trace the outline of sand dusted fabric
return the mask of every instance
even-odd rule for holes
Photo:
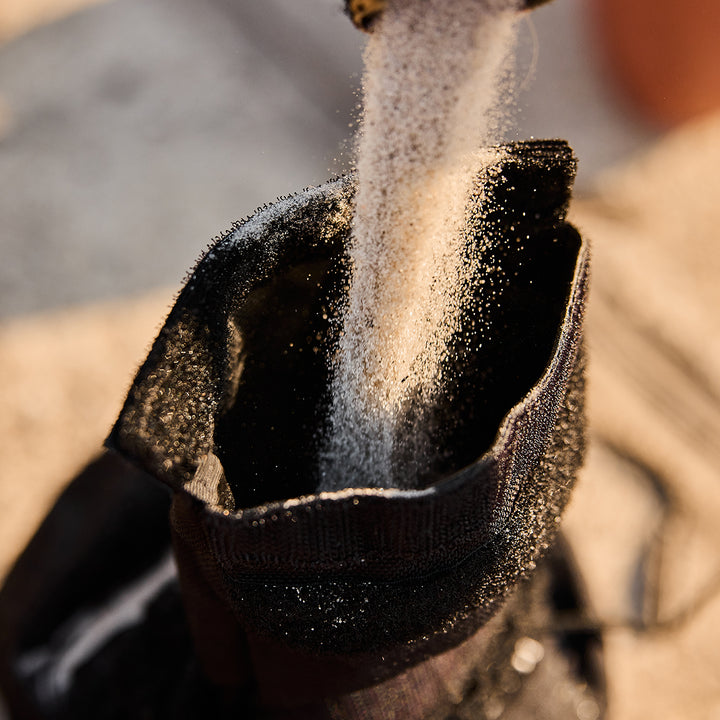
[[[454,347],[446,395],[432,408],[432,440],[439,452],[432,473],[411,489],[356,488],[317,495],[316,455],[327,406],[328,372],[347,275],[346,245],[353,205],[353,179],[345,177],[268,206],[218,240],[195,268],[137,376],[109,441],[136,469],[112,453],[100,458],[69,490],[13,572],[0,599],[0,622],[16,625],[2,646],[3,686],[21,717],[79,717],[92,706],[92,717],[130,717],[135,707],[152,717],[194,717],[198,712],[265,717],[495,717],[499,707],[509,719],[543,706],[550,688],[569,685],[575,692],[551,701],[553,717],[574,717],[585,699],[601,712],[603,681],[596,636],[556,633],[536,641],[564,610],[584,617],[586,601],[567,549],[559,549],[537,570],[552,543],[584,455],[584,358],[582,325],[588,278],[588,249],[565,217],[574,170],[573,154],[561,141],[508,145],[490,206],[480,206],[478,193],[468,209],[468,234],[497,276],[477,278],[478,289],[489,282],[496,301],[485,317],[490,340],[475,348],[465,331],[487,299],[480,290],[469,301]],[[110,540],[98,546],[98,530],[79,534],[75,544],[90,553],[37,588],[33,575],[44,578],[66,534],[81,530],[72,522],[94,482],[108,491],[99,525]],[[172,490],[170,516],[173,556],[166,524],[142,554],[143,534],[131,519],[144,481],[157,490],[152,475]],[[143,560],[122,582],[111,573],[91,581],[94,564],[123,555],[131,538]],[[23,611],[24,597],[57,597],[66,596],[62,612],[44,611],[42,624]],[[96,691],[110,680],[127,689],[115,703],[101,704]],[[143,515],[154,519],[167,512],[168,498],[160,493]],[[538,645],[547,660],[536,674]],[[95,589],[91,599],[78,590],[89,584]],[[125,475],[131,497],[121,500]]]
[[[244,637],[228,655],[239,654],[245,641],[254,647],[289,647],[304,657],[327,657],[329,667],[344,668],[325,690],[335,692],[378,681],[464,640],[493,615],[501,602],[551,542],[583,455],[582,317],[587,287],[588,252],[575,230],[564,221],[575,164],[565,143],[535,142],[509,146],[488,212],[469,207],[468,226],[497,274],[496,303],[485,320],[491,328],[490,341],[478,349],[458,336],[445,399],[432,412],[441,419],[433,439],[442,462],[433,481],[413,491],[356,488],[316,496],[318,444],[327,405],[328,361],[337,327],[332,315],[341,306],[353,192],[352,179],[341,179],[266,208],[219,240],[197,266],[137,378],[109,442],[175,490],[172,521],[182,581],[197,642],[203,646],[208,613],[225,626],[212,632]],[[225,683],[233,681],[229,656],[218,662],[210,647],[205,660]],[[469,323],[477,310],[472,304],[464,310]]]

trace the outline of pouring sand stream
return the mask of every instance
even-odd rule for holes
[[[448,342],[454,331],[474,271],[465,254],[464,217],[471,190],[479,174],[490,181],[501,151],[487,150],[498,142],[506,113],[503,101],[519,3],[500,0],[392,0],[376,24],[366,49],[362,124],[357,146],[358,186],[350,252],[349,292],[338,351],[334,360],[328,433],[320,459],[321,490],[337,490],[347,487],[416,487],[433,449],[423,442],[422,413],[408,426],[408,405],[430,406],[443,388],[443,365],[447,366]]]

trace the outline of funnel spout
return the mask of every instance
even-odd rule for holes
[[[345,0],[345,11],[351,19],[355,26],[362,30],[367,32],[371,31],[374,22],[379,16],[385,8],[389,0]],[[550,0],[514,0],[508,0],[508,6],[516,6],[520,11],[532,9],[549,1]]]

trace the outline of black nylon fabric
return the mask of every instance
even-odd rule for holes
[[[196,267],[136,379],[108,443],[174,489],[191,519],[175,525],[184,542],[198,553],[214,597],[231,610],[244,632],[314,654],[351,657],[377,680],[462,641],[486,621],[550,543],[584,453],[582,322],[588,278],[588,251],[575,230],[564,221],[575,165],[570,148],[561,141],[515,143],[504,148],[500,173],[492,187],[491,213],[476,195],[467,214],[467,234],[499,271],[481,279],[495,284],[496,304],[489,311],[491,337],[479,347],[470,332],[457,334],[451,384],[444,400],[431,409],[438,460],[411,490],[353,489],[317,495],[316,459],[327,411],[329,370],[347,278],[346,246],[353,210],[353,178],[342,178],[265,208],[218,240]],[[467,328],[481,307],[472,299],[464,310]]]

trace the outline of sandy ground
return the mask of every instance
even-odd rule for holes
[[[62,487],[99,450],[119,410],[135,372],[172,303],[173,291],[160,292],[144,298],[55,312],[8,322],[0,326],[0,376],[5,380],[0,385],[0,435],[3,439],[3,454],[6,458],[0,481],[0,505],[3,509],[3,521],[0,525],[0,575],[4,575],[14,558],[30,537]]]
[[[717,282],[720,264],[720,115],[674,133],[644,157],[606,176],[595,201],[575,204],[572,218],[594,245],[593,281],[588,321],[590,351],[589,398],[592,453],[566,523],[599,615],[608,622],[630,615],[650,623],[654,630],[618,628],[605,633],[613,718],[720,718],[720,456],[720,287]]]

